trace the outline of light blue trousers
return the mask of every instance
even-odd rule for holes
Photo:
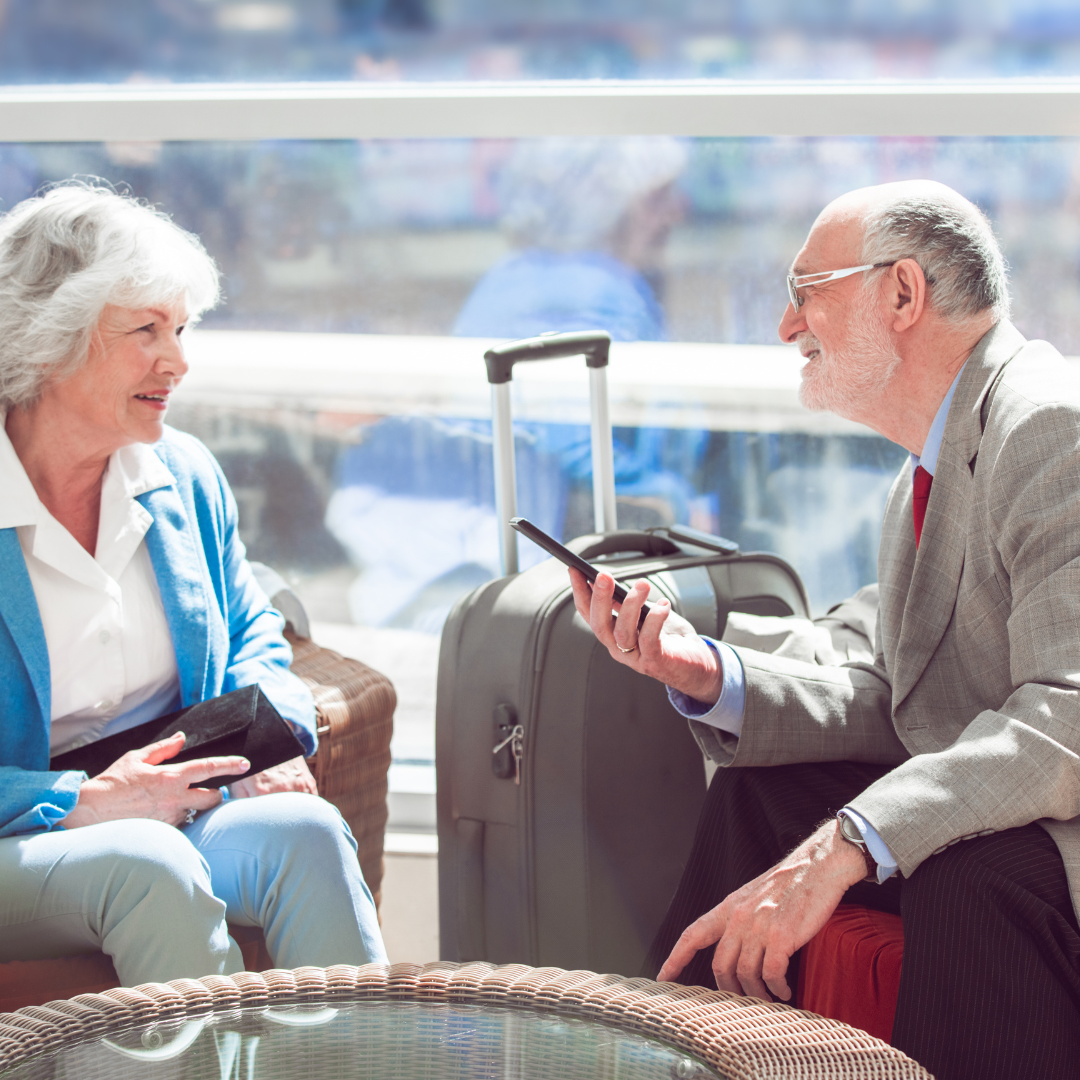
[[[337,810],[323,799],[303,793],[281,793],[227,801],[181,830],[147,819],[122,820],[76,829],[0,839],[0,960],[37,959],[103,950],[112,958],[122,985],[240,971],[244,965],[238,948],[229,936],[224,920],[262,928],[271,957],[279,968],[386,961],[372,897],[357,863],[355,842]]]

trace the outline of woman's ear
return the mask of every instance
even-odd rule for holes
[[[891,268],[886,281],[886,289],[892,320],[892,329],[898,333],[910,328],[920,319],[926,306],[928,287],[924,272],[916,260],[908,258],[897,261]]]

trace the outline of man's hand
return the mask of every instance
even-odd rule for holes
[[[649,584],[639,580],[629,589],[626,600],[620,605],[613,601],[615,582],[611,575],[600,571],[592,587],[580,571],[569,569],[576,609],[614,659],[642,673],[653,677],[696,700],[712,704],[719,699],[722,686],[722,670],[718,656],[694,630],[690,623],[673,612],[667,599],[656,601],[639,632],[638,625],[641,610],[649,593]],[[613,619],[612,610],[618,610],[618,616]]]
[[[309,793],[314,795],[318,794],[316,782],[306,763],[305,758],[301,756],[253,775],[244,778],[229,785],[230,794],[236,798],[246,798],[278,792],[296,791]]]
[[[75,808],[63,820],[64,828],[71,829],[117,819],[146,818],[178,825],[184,820],[189,809],[206,810],[217,806],[222,800],[221,792],[214,788],[190,787],[212,777],[243,773],[250,768],[249,761],[239,756],[198,759],[179,764],[163,764],[182,750],[186,739],[182,732],[167,739],[127,753],[97,776],[83,782]]]
[[[712,968],[719,989],[769,1000],[769,991],[780,1000],[789,1001],[792,993],[785,977],[791,956],[824,926],[848,888],[866,877],[866,863],[859,849],[841,837],[836,821],[824,824],[780,863],[727,897],[723,902],[694,922],[683,933],[657,976],[659,981],[674,981],[697,952],[717,942]]]

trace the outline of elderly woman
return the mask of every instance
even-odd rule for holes
[[[50,771],[50,757],[207,698],[258,682],[309,753],[315,749],[314,702],[289,668],[291,657],[279,617],[255,582],[237,533],[236,503],[214,459],[200,442],[163,425],[169,399],[187,371],[182,332],[218,299],[218,272],[199,241],[147,206],[102,188],[72,182],[22,202],[0,220],[0,588],[0,959],[30,959],[103,949],[125,985],[243,970],[225,921],[262,928],[274,963],[286,967],[385,960],[374,905],[359,869],[352,837],[335,809],[319,798],[302,758],[234,784],[231,798],[202,782],[249,769],[243,758],[206,758],[173,765],[183,734],[126,754],[99,775]]]

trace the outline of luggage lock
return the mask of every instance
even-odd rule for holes
[[[492,771],[497,778],[508,779],[513,776],[516,784],[520,784],[520,768],[523,752],[524,729],[522,725],[518,724],[515,710],[509,704],[501,704],[495,707],[493,715],[496,744],[493,748]]]

